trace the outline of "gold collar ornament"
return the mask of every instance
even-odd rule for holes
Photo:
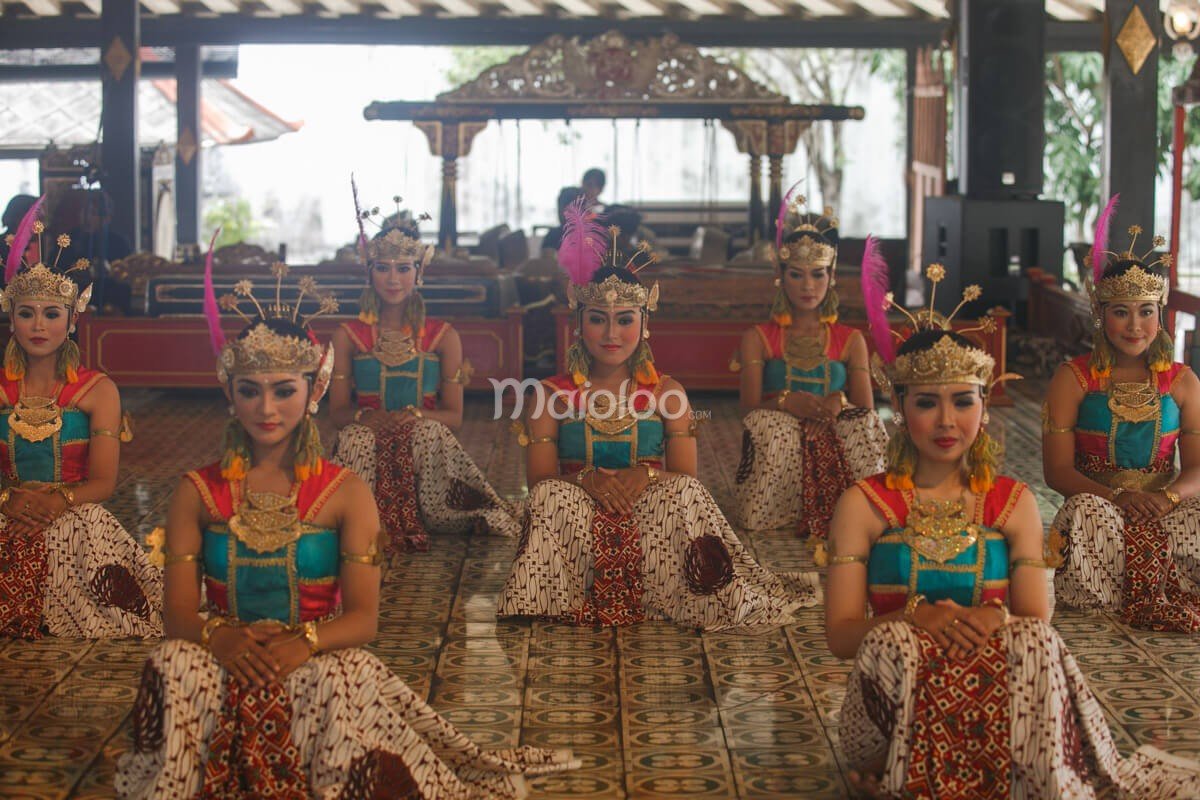
[[[259,553],[270,553],[298,540],[303,532],[303,524],[300,520],[296,502],[298,486],[287,496],[269,492],[252,492],[246,488],[243,500],[236,512],[228,521],[229,528],[236,538],[252,550]]]
[[[83,313],[91,297],[90,285],[81,293],[77,284],[69,275],[73,272],[90,272],[90,261],[82,258],[67,266],[60,266],[62,255],[72,242],[68,234],[60,234],[55,239],[58,249],[52,261],[46,263],[46,251],[43,240],[45,225],[39,218],[44,197],[32,206],[18,226],[16,233],[8,235],[5,240],[10,249],[5,268],[5,288],[0,291],[0,310],[10,314],[21,302],[47,302],[60,304],[77,313]],[[36,236],[38,256],[32,264],[25,259],[26,249]]]
[[[63,426],[62,409],[56,401],[57,391],[50,397],[26,396],[24,392],[24,382],[21,381],[18,401],[12,409],[9,420],[9,428],[17,436],[31,443],[40,442],[59,433]]]
[[[792,368],[802,371],[809,371],[821,366],[826,360],[824,336],[824,326],[822,326],[822,333],[816,336],[796,336],[786,337],[784,349],[784,359]]]
[[[1161,410],[1160,399],[1153,375],[1148,381],[1128,382],[1111,382],[1108,394],[1108,406],[1114,417],[1120,420],[1135,423],[1145,422],[1157,418]]]
[[[901,532],[901,538],[912,550],[928,560],[944,564],[966,551],[980,538],[979,526],[968,522],[963,499],[947,501],[931,500],[923,501],[917,500],[914,492],[907,519],[907,525]]]
[[[609,392],[601,392],[594,395],[589,394],[585,399],[586,417],[586,424],[603,435],[608,436],[617,436],[631,429],[637,424],[639,417],[634,411],[627,396],[615,396]]]
[[[414,337],[398,330],[380,329],[373,349],[372,354],[382,365],[389,367],[398,367],[410,361],[417,353]]]

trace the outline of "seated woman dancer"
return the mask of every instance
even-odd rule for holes
[[[52,261],[42,246],[41,200],[29,210],[14,235],[5,272],[6,287],[0,295],[0,308],[10,316],[12,334],[8,342],[0,386],[0,466],[5,487],[0,494],[0,636],[38,638],[44,633],[73,638],[150,637],[162,633],[162,578],[141,547],[100,503],[111,497],[117,483],[121,413],[118,389],[105,374],[80,366],[80,351],[70,336],[91,295],[89,264],[84,260],[68,265],[58,263],[70,238],[57,236],[58,254]]]
[[[874,408],[866,341],[860,332],[838,322],[838,295],[835,289],[838,230],[830,208],[821,216],[804,213],[784,238],[788,208],[804,205],[804,196],[782,206],[777,228],[778,286],[769,321],[744,333],[734,366],[741,371],[740,401],[745,414],[742,459],[736,474],[737,523],[749,530],[796,528],[799,535],[815,537],[822,551],[836,499],[855,480],[881,471],[888,436]]]
[[[514,562],[499,602],[499,616],[529,616],[582,624],[625,625],[649,618],[664,618],[709,630],[788,622],[793,608],[817,602],[812,585],[794,594],[778,577],[757,564],[737,539],[707,490],[696,480],[696,445],[686,393],[680,383],[657,373],[649,346],[649,314],[657,305],[658,287],[646,289],[635,273],[654,259],[643,247],[628,262],[611,246],[605,265],[605,230],[579,203],[570,208],[559,261],[570,277],[569,303],[577,311],[578,339],[567,354],[568,374],[545,380],[538,403],[528,415],[526,468],[530,490],[529,515]]]
[[[840,743],[854,783],[870,796],[894,798],[1095,798],[1099,797],[1180,798],[1200,796],[1200,765],[1144,746],[1126,760],[1118,752],[1101,708],[1065,644],[1050,625],[1041,524],[1034,496],[1022,482],[997,474],[998,447],[985,430],[994,359],[930,311],[912,320],[916,331],[894,351],[882,305],[868,302],[873,338],[888,367],[900,428],[889,444],[886,472],[859,482],[839,499],[833,520],[826,611],[826,638],[834,656],[856,659],[841,712]]]
[[[322,349],[296,309],[276,303],[263,309],[235,340],[224,343],[208,278],[206,307],[214,345],[219,349],[218,374],[233,409],[222,460],[186,475],[171,500],[166,537],[166,631],[168,638],[148,658],[134,710],[133,750],[119,759],[116,792],[126,798],[220,797],[225,798],[512,798],[524,796],[522,777],[575,767],[568,754],[526,747],[486,752],[453,727],[363,647],[377,635],[380,591],[379,519],[368,486],[351,471],[323,460],[314,415],[335,364],[331,348]],[[322,310],[336,309],[336,301],[326,298]],[[246,297],[252,288],[246,281],[238,289]]]
[[[1055,597],[1065,605],[1118,611],[1126,624],[1158,631],[1200,632],[1200,382],[1189,367],[1172,361],[1174,348],[1163,322],[1168,283],[1151,254],[1142,257],[1133,253],[1134,241],[1124,253],[1106,253],[1107,227],[1116,198],[1100,219],[1092,255],[1094,275],[1089,285],[1096,327],[1092,352],[1062,365],[1051,382],[1043,419],[1045,483],[1068,498],[1052,523],[1051,544],[1062,551],[1062,561],[1055,578]],[[1177,449],[1182,470],[1174,469]]]
[[[359,320],[343,323],[332,338],[339,368],[331,388],[331,416],[340,430],[333,460],[352,469],[372,487],[389,540],[387,549],[392,552],[428,550],[428,533],[463,533],[478,524],[497,535],[516,536],[521,528],[513,508],[496,494],[453,434],[462,424],[464,386],[469,380],[469,366],[464,362],[459,334],[447,322],[427,317],[418,287],[435,249],[420,242],[417,231],[392,228],[367,241],[365,235],[359,236],[368,282],[361,295]]]

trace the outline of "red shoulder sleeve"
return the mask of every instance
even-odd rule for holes
[[[783,329],[776,323],[773,321],[756,325],[755,327],[763,341],[764,346],[767,351],[767,359],[777,359],[782,358],[783,348]]]
[[[19,381],[6,379],[2,370],[0,370],[0,401],[9,406],[14,406],[19,398]]]
[[[221,476],[220,463],[216,462],[200,469],[188,472],[185,476],[196,488],[210,516],[215,520],[227,521],[233,514],[232,491],[230,484]]]
[[[882,473],[857,481],[855,485],[863,491],[871,505],[876,508],[885,519],[890,527],[901,527],[905,524],[908,510],[907,505],[900,491],[887,488],[886,483],[886,473]]]
[[[1159,394],[1161,395],[1169,393],[1175,381],[1187,365],[1177,362],[1171,364],[1169,368],[1165,371],[1156,373]]]
[[[985,497],[983,524],[993,528],[1000,528],[1006,523],[1022,493],[1027,488],[1026,484],[1010,477],[1001,475],[996,477],[994,485]]]
[[[833,361],[842,361],[846,355],[846,349],[849,341],[856,329],[850,326],[839,323],[833,323],[829,328],[829,335],[826,353],[826,358]]]
[[[356,319],[341,323],[340,327],[348,334],[357,351],[361,353],[368,352],[373,349],[375,342],[375,327]]]
[[[427,318],[422,329],[422,333],[420,349],[424,352],[429,352],[435,350],[443,337],[452,328],[448,322],[441,320]]]
[[[75,406],[107,375],[99,370],[90,369],[80,366],[77,371],[78,377],[76,382],[66,384],[60,394],[59,399],[60,405],[67,407]]]
[[[1092,377],[1090,366],[1091,354],[1083,354],[1067,362],[1067,366],[1071,370],[1082,389],[1086,392],[1096,391],[1099,387],[1099,380]]]
[[[343,483],[349,473],[345,468],[322,459],[320,472],[310,477],[301,484],[297,499],[297,508],[303,520],[308,521],[316,517],[329,499]]]

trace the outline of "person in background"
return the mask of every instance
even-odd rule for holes
[[[542,242],[542,249],[557,251],[561,246],[565,211],[581,194],[580,188],[575,186],[567,186],[560,190],[557,200],[558,225],[548,231]]]
[[[606,175],[604,171],[598,168],[590,168],[584,173],[581,183],[582,192],[587,199],[587,207],[594,212],[600,212],[604,210],[598,198],[606,186]]]
[[[19,194],[13,197],[6,206],[0,221],[4,229],[0,236],[0,263],[7,260],[9,250],[8,237],[15,234],[16,230],[25,214],[33,207],[37,200],[33,195]]]
[[[93,266],[95,276],[93,302],[100,310],[105,306],[108,267],[111,263],[127,257],[134,252],[134,248],[124,235],[111,228],[113,204],[110,196],[102,190],[95,189],[81,192],[82,202],[78,218],[64,220],[69,224],[78,225],[69,231],[72,246],[63,254],[66,264],[85,257]]]

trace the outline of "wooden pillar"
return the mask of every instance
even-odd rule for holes
[[[782,155],[770,154],[768,158],[769,172],[769,186],[768,207],[770,211],[768,215],[768,233],[773,242],[776,235],[776,224],[778,211],[782,201]]]
[[[200,47],[194,44],[175,47],[177,94],[177,138],[175,164],[176,245],[197,245],[200,230],[201,162],[201,138],[202,132],[200,119],[201,73]]]
[[[452,153],[443,155],[442,172],[442,188],[439,221],[439,245],[446,250],[451,250],[457,243],[457,216],[456,195],[457,173],[457,156]]]
[[[1111,229],[1110,241],[1122,246],[1127,228],[1132,225],[1140,225],[1148,232],[1153,229],[1157,167],[1157,92],[1159,48],[1158,39],[1161,34],[1161,13],[1155,0],[1106,0],[1106,27],[1110,32],[1110,40],[1107,44],[1106,77],[1107,96],[1103,156],[1104,192],[1100,202],[1115,193],[1120,193],[1120,204]]]
[[[913,205],[916,198],[913,169],[915,150],[914,144],[915,132],[916,87],[918,83],[917,70],[918,48],[909,46],[906,51],[906,90],[905,94],[906,118],[906,157],[904,171],[906,178],[906,209],[905,213],[906,229],[906,241],[911,245],[914,236],[913,225]]]
[[[762,155],[751,154],[749,158],[750,192],[750,198],[748,228],[748,241],[752,245],[763,238],[765,230],[764,221],[764,210],[762,192]]]
[[[111,228],[126,237],[135,251],[141,250],[137,95],[140,72],[140,23],[139,0],[105,0],[101,13],[102,47],[101,61],[102,93],[101,123],[103,130],[101,153],[102,185],[113,201]],[[103,278],[97,275],[97,294],[102,294]]]

